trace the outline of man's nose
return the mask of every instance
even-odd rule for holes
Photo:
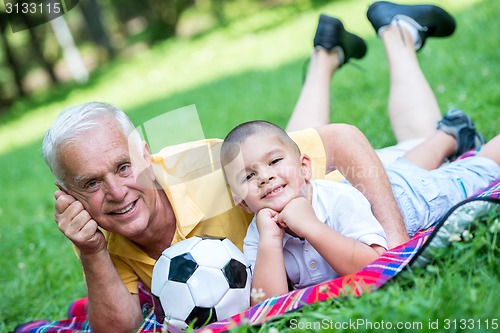
[[[111,200],[116,201],[121,201],[125,197],[127,190],[127,188],[125,184],[125,179],[124,179],[120,177],[109,177],[111,178],[106,181],[107,195]]]

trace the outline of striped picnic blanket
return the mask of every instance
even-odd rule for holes
[[[447,222],[456,223],[470,223],[487,211],[495,209],[500,213],[500,179],[490,186],[453,207],[450,211],[435,227],[419,232],[406,243],[385,252],[377,259],[356,273],[344,276],[306,288],[290,292],[286,294],[270,298],[228,319],[210,324],[196,331],[200,333],[208,332],[215,333],[225,331],[242,323],[246,325],[258,325],[290,311],[294,311],[308,304],[351,295],[358,296],[365,292],[371,292],[379,288],[409,265],[414,263],[422,265],[433,258],[426,258],[425,248],[431,245],[428,243],[443,241],[442,233],[447,230],[440,227]],[[64,333],[77,332],[86,333],[91,331],[84,313],[74,314],[71,318],[58,321],[37,321],[18,326],[14,332],[19,333]],[[140,292],[141,304],[143,305],[144,321],[138,332],[145,333],[161,332],[162,325],[157,322],[152,307],[151,296],[141,287]],[[172,332],[179,330],[168,327]],[[79,301],[85,303],[84,299]]]
[[[304,305],[329,299],[344,296],[348,294],[360,295],[364,292],[369,292],[381,286],[400,271],[418,251],[424,243],[433,229],[430,229],[419,233],[406,243],[386,252],[376,260],[357,273],[340,277],[336,279],[307,288],[293,291],[287,294],[268,299],[229,319],[211,324],[201,329],[209,328],[214,333],[224,331],[244,321],[250,324],[258,324],[284,313],[298,309]],[[75,332],[88,333],[92,332],[84,314],[67,319],[58,321],[39,321],[26,324],[15,331],[17,333],[46,333],[50,332],[65,333]],[[160,332],[162,325],[156,322],[154,312],[146,291],[142,287],[140,291],[145,319],[139,332],[147,333]],[[169,330],[176,331],[175,327]]]

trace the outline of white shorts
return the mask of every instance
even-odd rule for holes
[[[496,180],[500,179],[500,166],[492,160],[480,156],[476,156],[456,161],[438,169],[430,171],[423,169],[404,159],[400,158],[386,168],[393,192],[405,221],[408,234],[411,236],[416,232],[434,225],[456,204],[489,185]]]
[[[375,150],[380,159],[385,167],[396,161],[399,157],[403,157],[407,152],[424,141],[426,138],[419,138],[413,139],[403,141],[393,146],[388,147]]]

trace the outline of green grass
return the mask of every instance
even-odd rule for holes
[[[193,38],[166,41],[130,59],[120,59],[99,69],[85,86],[70,85],[40,93],[30,99],[20,100],[0,117],[0,222],[2,229],[0,233],[0,331],[10,331],[16,324],[30,320],[64,318],[70,301],[86,294],[81,271],[70,244],[53,223],[53,180],[42,161],[39,148],[43,134],[62,108],[91,100],[109,101],[124,109],[137,124],[167,111],[192,104],[196,105],[206,137],[222,137],[238,123],[252,119],[266,119],[285,126],[301,87],[303,62],[308,57],[318,14],[324,12],[340,16],[348,29],[365,37],[369,47],[368,55],[358,63],[362,70],[347,65],[334,77],[332,92],[332,120],[356,124],[377,148],[394,143],[386,114],[388,83],[387,66],[382,46],[364,17],[369,1],[347,1],[315,2],[313,6],[302,0],[299,5],[270,7]],[[443,112],[451,105],[467,110],[488,140],[498,132],[500,115],[498,40],[500,7],[495,0],[471,1],[463,0],[438,2],[454,14],[458,23],[456,34],[444,40],[430,40],[419,55],[423,70],[436,94]],[[402,321],[428,319],[498,318],[499,298],[498,258],[495,268],[484,267],[484,262],[472,256],[467,263],[444,262],[434,271],[417,272],[374,293],[333,304],[313,306],[302,311],[298,317],[323,316],[340,321],[350,318],[396,319]],[[283,327],[277,322],[263,327]]]

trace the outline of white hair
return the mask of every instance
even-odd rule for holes
[[[58,151],[61,147],[78,139],[84,134],[102,125],[103,120],[113,119],[121,129],[125,137],[129,138],[129,142],[136,144],[142,149],[142,141],[132,122],[124,112],[113,105],[107,103],[97,102],[90,102],[64,109],[53,123],[45,135],[42,146],[42,153],[45,161],[58,183],[63,185],[62,180],[66,172],[60,168],[58,157]],[[133,134],[132,138],[128,137]]]

